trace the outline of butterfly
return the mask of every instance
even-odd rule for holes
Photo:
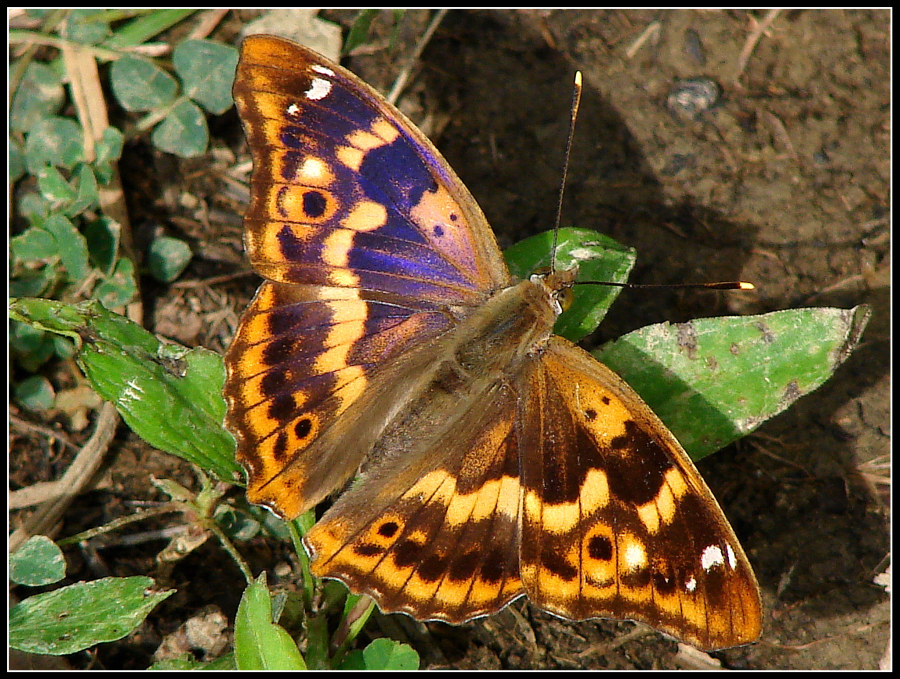
[[[253,267],[265,280],[244,314],[226,356],[226,425],[237,440],[237,457],[248,472],[247,499],[291,520],[341,489],[345,489],[304,538],[314,575],[342,580],[354,591],[371,595],[383,611],[456,624],[496,612],[524,594],[537,607],[566,619],[636,619],[705,650],[754,642],[761,632],[761,602],[755,576],[733,530],[684,449],[626,382],[578,346],[552,333],[553,323],[571,299],[575,269],[539,272],[522,281],[513,280],[482,210],[435,147],[407,118],[356,76],[307,48],[280,38],[256,34],[243,41],[233,93],[255,163],[243,239]]]

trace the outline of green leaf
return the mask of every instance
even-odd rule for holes
[[[47,165],[72,169],[75,164],[84,160],[82,129],[74,120],[53,116],[49,116],[36,123],[27,134],[25,146],[26,164],[30,173],[36,175]]]
[[[35,372],[44,363],[53,356],[55,347],[50,334],[24,323],[13,321],[11,325],[10,340],[10,349],[15,355],[17,364],[29,372]]]
[[[113,272],[94,288],[91,296],[108,309],[116,309],[128,304],[137,295],[137,283],[135,279],[134,268],[132,260],[122,257],[116,262]]]
[[[176,72],[182,80],[184,93],[212,114],[224,114],[233,104],[231,90],[238,59],[238,50],[231,46],[207,40],[187,40],[176,46],[173,55],[173,64]]]
[[[147,41],[174,26],[197,11],[197,9],[154,9],[152,10],[143,10],[144,14],[136,18],[122,27],[117,27],[116,33],[103,45],[111,49],[121,49],[141,45]]]
[[[225,412],[225,403],[222,394],[225,374],[222,356],[202,348],[190,350],[180,346],[162,344],[155,336],[131,321],[107,310],[97,300],[68,305],[49,300],[19,299],[10,302],[10,314],[13,319],[31,324],[42,329],[74,338],[80,344],[75,359],[95,391],[103,398],[112,402],[132,430],[156,448],[176,455],[210,472],[219,479],[233,483],[240,476],[240,468],[234,459],[234,441],[222,426]]]
[[[343,625],[348,627],[344,643],[345,647],[351,643],[360,633],[376,608],[375,601],[367,595],[349,594],[346,598],[342,617]]]
[[[10,297],[27,296],[38,296],[48,294],[55,284],[58,278],[56,269],[51,266],[43,266],[36,269],[27,269],[18,273],[9,280],[9,293]]]
[[[148,267],[151,275],[158,280],[165,283],[169,283],[177,279],[188,265],[192,257],[190,246],[182,240],[162,235],[151,243],[148,254]]]
[[[66,214],[71,217],[79,215],[86,210],[99,204],[99,197],[97,181],[92,167],[88,165],[83,165],[76,171],[76,178],[77,194],[66,210]]]
[[[44,229],[52,234],[56,242],[56,250],[61,262],[65,268],[71,281],[76,282],[83,280],[87,275],[90,269],[88,251],[86,239],[70,221],[61,215],[56,214],[48,218],[44,224]]]
[[[14,386],[14,399],[26,409],[33,412],[41,412],[49,410],[53,405],[55,392],[50,382],[43,376],[36,375],[26,378]]]
[[[175,590],[153,591],[154,582],[150,577],[137,576],[126,578],[106,578],[91,582],[82,582],[25,599],[9,611],[9,646],[22,651],[52,655],[63,655],[77,652],[100,643],[121,639],[136,629],[157,604],[174,594]]]
[[[306,665],[295,642],[284,629],[273,621],[271,598],[263,572],[256,581],[247,587],[241,599],[235,621],[234,643],[237,668],[241,670],[289,670],[306,669]]]
[[[257,536],[261,530],[260,522],[256,520],[254,516],[245,510],[236,508],[226,504],[218,504],[214,512],[214,519],[229,539],[241,542],[245,542]]]
[[[8,160],[8,180],[11,184],[16,182],[25,174],[26,170],[24,148],[17,138],[10,136],[8,138],[8,147],[9,151]]]
[[[50,205],[38,192],[31,190],[25,190],[17,201],[17,211],[19,215],[27,219],[31,226],[40,226],[50,213]]]
[[[107,127],[103,133],[95,148],[95,163],[100,164],[112,162],[119,160],[121,156],[124,144],[124,137],[120,130],[114,127]]]
[[[104,274],[111,274],[116,262],[121,232],[121,226],[113,220],[105,216],[86,224],[84,233],[92,263]],[[111,308],[118,305],[104,305]]]
[[[52,166],[46,166],[38,171],[36,175],[38,180],[38,187],[43,197],[55,208],[62,204],[72,202],[77,195],[75,189],[70,186],[68,182],[56,168]]]
[[[364,44],[368,40],[372,21],[378,15],[380,10],[376,9],[364,9],[359,11],[349,30],[342,49],[343,54],[348,54],[358,47]]]
[[[67,20],[61,28],[60,34],[71,41],[84,44],[98,44],[112,33],[109,26],[105,21],[97,20],[103,17],[105,10],[95,9],[78,8],[69,12]]]
[[[10,254],[15,263],[51,262],[58,256],[56,240],[50,232],[42,228],[32,226],[10,240]]]
[[[869,307],[861,306],[848,310],[825,308],[794,309],[755,316],[700,319],[682,324],[660,324],[646,327],[628,334],[594,352],[595,357],[623,377],[667,425],[694,460],[698,460],[752,431],[763,422],[786,409],[793,401],[821,385],[848,356],[856,345],[870,315]]]
[[[163,151],[187,158],[202,154],[207,148],[209,136],[205,117],[199,107],[188,99],[177,104],[169,114],[154,130],[151,136],[151,140],[156,147]]]
[[[420,658],[411,646],[386,638],[374,639],[363,651],[354,651],[347,655],[347,659],[341,664],[340,669],[345,670],[419,670]]]
[[[17,584],[35,587],[45,585],[49,585],[59,581],[65,576],[66,564],[62,551],[49,537],[37,535],[30,538],[13,554],[9,558],[9,576],[11,581]]]
[[[121,105],[128,111],[148,111],[169,105],[174,101],[178,90],[177,80],[150,61],[133,55],[126,55],[114,62],[110,70],[110,80],[114,95]]]
[[[14,132],[24,133],[46,116],[57,113],[65,100],[65,93],[59,74],[50,66],[33,60],[27,67],[23,77],[12,97],[9,116],[10,127]]]
[[[593,230],[562,227],[559,231],[556,261],[556,269],[563,270],[577,265],[579,270],[578,281],[625,282],[635,262],[635,251]],[[595,330],[620,291],[619,287],[596,285],[576,285],[574,289],[574,300],[570,308],[560,316],[554,328],[554,333],[576,342]],[[539,269],[551,266],[553,231],[548,231],[522,241],[507,249],[504,254],[513,276],[524,279]]]

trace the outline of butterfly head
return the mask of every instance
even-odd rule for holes
[[[561,314],[571,306],[573,299],[573,288],[577,274],[577,265],[567,270],[553,270],[549,267],[543,267],[536,270],[530,277],[531,282],[542,287],[550,300],[557,316]]]

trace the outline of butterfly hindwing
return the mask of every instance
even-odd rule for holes
[[[690,459],[669,431],[623,380],[584,351],[561,338],[553,336],[538,368],[531,372],[519,416],[523,497],[521,571],[523,584],[531,601],[541,608],[573,620],[601,617],[640,620],[708,650],[754,641],[760,634],[761,602],[753,572],[734,533]]]
[[[343,495],[304,538],[313,559],[311,567],[315,575],[341,579],[355,591],[372,594],[384,611],[403,611],[419,619],[437,619],[457,623],[497,611],[522,593],[518,558],[520,489],[515,423],[516,397],[511,391],[496,384],[460,412],[439,437],[426,437],[430,446],[420,439],[392,440],[390,454]],[[421,422],[440,416],[439,408],[420,414]]]

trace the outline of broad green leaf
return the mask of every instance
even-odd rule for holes
[[[39,328],[74,338],[79,345],[76,360],[95,391],[103,398],[112,402],[132,430],[153,446],[192,462],[220,479],[234,483],[241,470],[234,458],[234,441],[222,426],[225,410],[222,394],[225,372],[221,356],[202,348],[190,350],[177,345],[163,344],[153,335],[128,319],[108,311],[97,300],[68,305],[49,300],[19,299],[10,302],[10,317]]]
[[[55,209],[62,204],[66,204],[74,200],[76,196],[76,191],[55,167],[49,165],[37,171],[38,187],[42,195]]]
[[[17,199],[17,211],[18,215],[27,219],[31,226],[40,226],[50,213],[50,205],[36,190],[25,190]]]
[[[105,10],[77,8],[69,12],[66,22],[62,25],[60,35],[74,42],[85,44],[97,44],[111,34],[109,24],[101,20]]]
[[[272,604],[264,573],[256,581],[247,587],[240,602],[235,621],[235,659],[238,670],[289,670],[306,669],[306,664],[295,642],[285,630],[272,620]]]
[[[11,581],[17,584],[35,587],[55,583],[65,577],[66,563],[61,550],[50,538],[40,535],[35,535],[30,538],[13,554],[9,558],[9,576]]]
[[[45,229],[32,226],[10,240],[10,254],[15,263],[20,262],[49,262],[58,257],[56,240],[50,232]]]
[[[699,319],[681,324],[660,324],[646,327],[628,334],[594,352],[595,356],[627,381],[672,431],[694,460],[698,460],[752,431],[763,422],[786,409],[794,400],[820,386],[852,352],[868,320],[870,309],[863,305],[852,309],[816,308],[787,310],[756,316]]]
[[[52,334],[48,333],[24,323],[12,321],[9,339],[10,348],[15,357],[16,364],[28,371],[33,372],[54,355],[54,344],[51,338]]]
[[[82,582],[25,599],[9,611],[9,646],[22,651],[52,655],[72,654],[100,643],[121,639],[136,629],[157,604],[174,594],[175,590],[153,591],[154,582],[150,577],[138,576],[125,578],[107,578],[90,582]]]
[[[45,295],[53,288],[58,278],[57,271],[53,266],[43,266],[35,269],[26,269],[11,277],[9,284],[9,295],[13,297],[24,296],[28,297]]]

